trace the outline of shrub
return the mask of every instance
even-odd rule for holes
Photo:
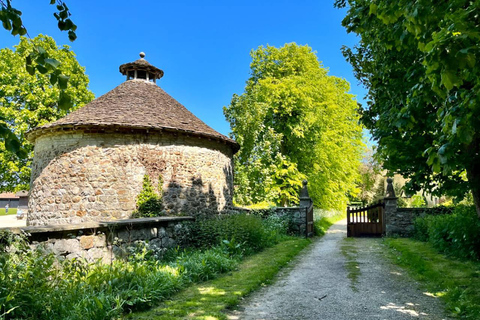
[[[159,177],[158,186],[158,194],[155,190],[152,184],[148,175],[144,175],[142,191],[140,193],[137,197],[137,210],[131,216],[135,218],[148,217],[152,217],[161,216],[163,208],[162,193],[162,176]]]
[[[288,224],[286,219],[281,218],[277,216],[270,216],[263,219],[260,216],[244,214],[243,213],[200,220],[190,225],[192,242],[189,244],[198,247],[210,247],[213,245],[221,245],[226,240],[230,243],[241,246],[246,254],[257,252],[278,242],[281,238],[285,236]]]
[[[461,258],[477,260],[480,259],[480,237],[477,236],[480,234],[480,221],[476,213],[475,207],[459,205],[454,210],[452,214],[448,215],[427,216],[422,218],[417,218],[415,222],[415,238],[425,241],[429,241],[436,249],[443,253]]]

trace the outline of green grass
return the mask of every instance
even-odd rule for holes
[[[228,319],[224,311],[237,305],[242,298],[260,287],[270,283],[279,270],[286,265],[303,249],[312,242],[307,239],[298,238],[285,241],[278,244],[246,259],[240,264],[238,270],[213,280],[192,286],[166,301],[157,307],[147,312],[132,314],[126,317],[130,319],[152,319],[157,320],[192,319],[215,320]]]
[[[314,227],[315,235],[319,236],[323,236],[326,232],[332,225],[338,221],[346,218],[346,210],[342,211],[326,211],[318,209],[315,209],[314,214]]]
[[[17,213],[17,209],[15,208],[9,208],[8,214],[6,214],[5,209],[6,208],[0,208],[0,216],[7,215],[15,215]]]
[[[480,319],[480,262],[463,261],[450,258],[438,253],[429,243],[421,242],[409,239],[386,239],[385,241],[391,250],[389,254],[393,261],[399,265],[407,269],[412,276],[423,284],[427,290],[426,294],[439,297],[445,302],[448,311],[460,319]]]
[[[344,256],[346,260],[345,268],[347,272],[347,276],[350,281],[350,287],[354,292],[358,292],[357,283],[358,285],[358,279],[361,273],[357,259],[358,255],[358,251],[354,244],[355,238],[346,238],[342,240],[341,248],[341,252]]]

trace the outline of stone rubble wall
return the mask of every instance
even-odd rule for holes
[[[306,207],[275,207],[267,209],[250,209],[239,207],[235,207],[234,210],[235,212],[250,213],[255,212],[261,216],[265,218],[272,214],[275,214],[281,217],[287,217],[289,221],[290,228],[292,233],[298,236],[305,236],[306,230],[306,222],[307,212]]]
[[[395,236],[408,237],[413,235],[414,229],[414,222],[417,217],[423,217],[427,215],[432,215],[445,214],[449,212],[443,208],[396,208],[396,211],[386,211],[386,236]]]
[[[194,217],[160,217],[158,218],[151,218],[124,220],[116,222],[93,222],[74,225],[62,225],[42,227],[11,228],[14,232],[27,234],[32,248],[40,247],[48,252],[52,252],[58,257],[70,259],[77,258],[85,259],[89,262],[100,260],[104,263],[109,263],[114,260],[131,254],[128,249],[139,245],[144,245],[155,253],[161,255],[166,249],[175,247],[184,239],[189,237],[188,229],[184,224],[189,221],[193,221]]]
[[[306,222],[307,212],[306,207],[276,207],[274,212],[280,216],[288,216],[290,219],[290,225],[293,232],[295,234],[298,236],[305,236],[306,232]]]
[[[232,207],[233,182],[232,151],[228,145],[208,139],[167,132],[158,132],[149,134],[90,132],[77,130],[65,132],[53,132],[39,137],[35,142],[35,155],[32,166],[31,187],[27,225],[43,225],[77,223],[129,218],[135,209],[137,195],[142,191],[143,176],[147,173],[156,188],[161,177],[165,215],[182,214],[196,215],[203,214],[215,214]]]

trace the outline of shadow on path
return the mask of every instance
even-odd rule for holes
[[[433,320],[448,319],[444,314],[441,302],[421,291],[416,283],[405,275],[402,270],[390,263],[384,255],[382,240],[378,238],[346,238],[346,219],[333,225],[324,237],[312,244],[312,248],[301,255],[293,268],[282,274],[274,284],[255,293],[240,308],[243,312],[233,312],[228,319],[263,320],[317,319],[328,320],[355,320],[380,319],[395,320],[412,319]]]

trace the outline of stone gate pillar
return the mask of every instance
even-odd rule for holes
[[[393,230],[391,230],[392,226],[391,222],[397,214],[397,197],[396,197],[393,185],[393,179],[388,177],[387,182],[387,190],[386,195],[384,199],[385,205],[385,217],[383,223],[383,229],[386,236],[391,235]]]

